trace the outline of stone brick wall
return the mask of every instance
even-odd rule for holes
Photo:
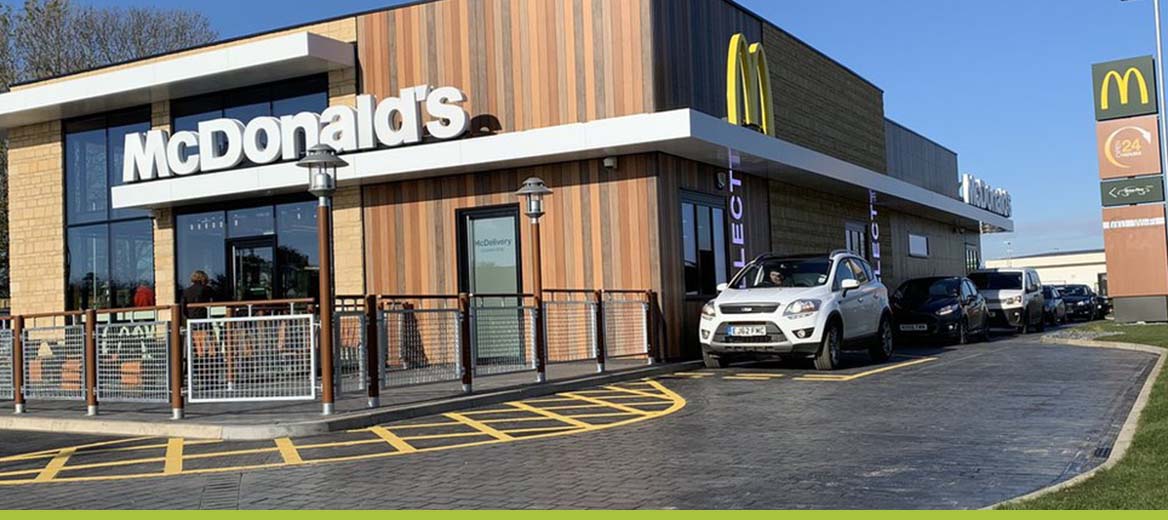
[[[885,256],[895,263],[894,269],[900,275],[894,280],[897,284],[914,277],[961,275],[965,275],[965,244],[980,245],[980,237],[977,232],[970,230],[962,234],[955,231],[955,226],[920,216],[906,213],[890,211],[891,225],[886,232],[891,240],[893,249]],[[926,258],[909,257],[908,234],[911,233],[928,237],[930,255]],[[896,288],[891,283],[889,288]]]
[[[333,201],[334,255],[335,289],[337,294],[365,294],[364,244],[364,212],[362,208],[362,190],[360,186],[346,186],[338,189]],[[329,104],[355,106],[357,90],[357,73],[355,68],[329,71]]]
[[[886,150],[882,91],[853,72],[785,32],[768,23],[763,23],[763,42],[766,52],[773,96],[777,137],[882,173],[886,172]]]
[[[153,236],[155,284],[155,296],[157,305],[167,305],[177,303],[175,264],[174,249],[175,251],[174,212],[169,208],[162,208],[154,211],[153,216]],[[169,101],[161,101],[152,104],[151,116],[153,129],[170,130],[170,112]]]
[[[65,305],[63,178],[62,170],[63,148],[60,122],[55,121],[12,129],[9,133],[9,213],[12,314],[22,314],[63,310]]]

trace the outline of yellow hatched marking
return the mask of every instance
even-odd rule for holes
[[[34,480],[37,482],[44,482],[52,480],[61,470],[67,463],[69,459],[75,452],[77,448],[66,448],[59,451],[57,455],[38,473]]]
[[[726,380],[732,380],[755,381],[769,381],[775,378],[758,377],[754,376],[725,376],[721,379]]]
[[[285,437],[276,439],[275,443],[283,459],[285,464],[301,464],[304,462],[291,439]]]
[[[577,398],[577,399],[631,413],[641,415],[647,415],[653,413],[642,410],[621,404],[609,402],[601,399],[580,395],[573,393],[567,392],[559,395]]]
[[[538,408],[519,401],[507,402],[507,404],[523,410],[538,414],[546,418],[551,419],[568,424],[575,427],[587,429],[592,427],[592,425],[574,418]]]
[[[563,397],[551,397],[553,398],[548,398],[532,399],[526,400],[523,402],[532,403],[560,402],[568,401],[572,401],[572,399]]]
[[[660,399],[664,404],[669,402],[669,397],[660,394],[616,386],[606,386],[605,388],[615,391],[633,394],[629,396],[619,396],[625,398],[648,397],[658,399]]]
[[[429,428],[435,428],[439,427],[456,425],[459,424],[448,420],[447,422],[410,424],[402,425],[383,425],[382,427],[392,430]],[[353,429],[345,431],[348,433],[358,433],[371,431],[369,426],[365,428]]]
[[[539,427],[507,430],[504,432],[509,434],[514,433],[519,433],[542,432],[552,431],[571,430],[580,430],[573,426],[555,426],[553,427]]]
[[[466,416],[473,415],[482,415],[504,413],[516,413],[517,411],[511,407],[506,409],[501,409],[479,410],[465,412],[461,412],[460,415]]]
[[[510,440],[514,438],[490,426],[465,416],[459,413],[446,413],[444,416],[467,425],[495,438],[501,440]]]
[[[402,437],[403,441],[452,438],[465,437],[472,437],[488,435],[487,433],[478,431],[473,432],[465,432],[459,433],[439,434],[425,435]]]
[[[338,441],[323,443],[304,445],[297,445],[296,449],[301,452],[305,450],[316,449],[350,446],[368,444],[380,443],[385,442],[381,439],[358,439],[360,440],[344,441]]]
[[[483,420],[479,421],[485,424],[502,423],[523,422],[546,421],[550,419],[544,417],[520,417],[516,418],[493,419]]]
[[[55,457],[60,451],[60,449],[49,449],[12,456],[0,457],[0,462],[4,462],[26,460],[40,458]],[[103,446],[114,444],[133,442],[150,439],[153,437],[144,436],[139,437],[109,441],[105,441],[81,445],[71,447],[76,451],[83,451],[88,448]],[[130,449],[139,447],[121,448],[124,449]]]
[[[184,460],[190,460],[233,456],[263,453],[267,453],[279,451],[279,447],[271,447],[267,448],[259,448],[235,450],[220,452],[203,453],[184,455]]]
[[[937,360],[939,358],[931,357],[926,357],[887,366],[854,374],[846,375],[816,374],[810,374],[794,379],[798,381],[829,381],[838,382],[849,381],[897,369],[921,364]]]
[[[184,440],[181,438],[170,438],[167,443],[167,447],[165,457],[165,461],[163,473],[167,475],[174,475],[182,472],[183,466],[183,460]]]
[[[598,408],[607,407],[607,405],[595,404],[587,404],[585,405],[572,405],[554,406],[550,406],[542,407],[542,409],[547,410],[568,410],[575,409]]]
[[[370,431],[372,432],[400,452],[407,453],[417,451],[416,448],[409,444],[400,437],[385,428],[378,426],[370,427]]]
[[[636,415],[626,412],[611,412],[607,413],[579,414],[570,416],[576,418],[597,418],[612,417],[623,416]]]

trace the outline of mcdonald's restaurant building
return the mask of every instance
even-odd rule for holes
[[[530,228],[515,192],[527,177],[540,177],[552,191],[541,223],[543,287],[655,290],[667,358],[694,356],[699,308],[742,263],[763,252],[806,253],[851,248],[874,260],[889,287],[916,275],[961,274],[979,262],[982,229],[1011,230],[1011,220],[959,198],[957,154],[884,117],[881,89],[794,36],[727,0],[436,0],[341,17],[14,86],[0,97],[0,124],[9,139],[12,314],[175,303],[194,270],[206,272],[220,301],[315,297],[319,270],[315,208],[304,169],[295,164],[307,147],[322,142],[334,146],[348,165],[338,169],[333,218],[337,294],[520,293],[533,284]]]

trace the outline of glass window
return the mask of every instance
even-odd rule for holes
[[[978,288],[982,290],[1019,290],[1023,288],[1021,273],[1013,272],[998,272],[989,271],[985,272],[970,273],[969,277]]]
[[[854,259],[848,259],[848,263],[852,271],[853,277],[861,284],[867,283],[869,280],[868,276],[860,262]]]
[[[751,262],[738,273],[731,282],[731,286],[740,289],[772,287],[813,287],[823,285],[827,282],[830,269],[830,260],[820,257],[809,257],[807,258],[765,258],[755,262]]]
[[[867,227],[863,224],[855,222],[847,222],[845,225],[845,249],[862,257],[867,257],[866,250],[866,234]]]
[[[98,128],[67,133],[65,137],[66,163],[67,223],[72,224],[102,221],[108,219],[108,186],[106,128]]]
[[[915,257],[929,257],[929,247],[928,238],[925,236],[909,233],[908,237],[909,255]]]
[[[261,206],[259,207],[242,209],[229,211],[227,215],[228,231],[227,237],[232,238],[271,235],[275,233],[274,211],[272,206]]]
[[[108,225],[104,224],[71,227],[67,233],[67,296],[67,305],[71,309],[108,308],[110,303],[109,294],[109,272]]]
[[[717,205],[716,199],[703,197],[700,201],[695,199],[701,195],[694,195],[695,200],[683,201],[681,205],[681,232],[683,243],[683,263],[686,295],[715,295],[717,285],[726,281],[727,273],[725,233],[726,234],[724,209]]]
[[[153,234],[151,220],[139,219],[121,222],[110,223],[111,282],[111,306],[118,308],[151,306],[155,305],[154,287]]]
[[[143,302],[153,305],[153,226],[149,211],[140,209],[113,209],[110,205],[110,188],[121,184],[125,137],[129,134],[148,131],[150,127],[150,107],[139,108],[64,122],[66,226],[66,306],[72,310],[94,308],[127,307]]]
[[[278,238],[277,262],[280,272],[279,278],[283,297],[288,298],[317,297],[319,285],[319,260],[317,238],[316,202],[303,202],[283,204],[276,206]]]
[[[851,269],[846,261],[841,261],[836,264],[835,274],[833,282],[833,290],[840,290],[842,282],[845,280],[854,279],[854,277]]]
[[[200,270],[206,273],[209,279],[209,284],[215,294],[216,299],[222,300],[227,282],[225,238],[226,240],[225,214],[222,210],[203,213],[178,215],[176,219],[177,261],[176,279],[179,291],[189,285],[190,277],[194,271]]]

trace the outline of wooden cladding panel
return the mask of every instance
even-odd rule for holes
[[[609,172],[596,160],[366,186],[365,193],[366,270],[369,290],[376,293],[449,294],[458,292],[457,210],[518,203],[514,192],[528,176],[540,176],[555,192],[545,200],[546,214],[541,221],[545,288],[591,288],[656,289],[658,264],[657,213],[650,201],[657,199],[653,155],[619,157],[619,169]],[[520,231],[525,289],[531,286],[530,240],[528,219],[521,217]]]
[[[697,332],[700,309],[706,299],[686,299],[681,228],[681,189],[725,198],[726,202],[726,218],[729,223],[729,191],[717,189],[717,173],[726,169],[663,154],[657,156],[661,261],[661,277],[660,302],[667,348],[669,356],[692,358],[699,354]],[[746,195],[744,212],[747,261],[759,254],[770,251],[769,195],[768,182],[762,178],[741,174]],[[737,271],[732,265],[733,258],[727,257],[727,279]]]
[[[689,107],[716,117],[726,117],[726,63],[729,40],[733,34],[742,32],[751,43],[762,41],[762,24],[757,18],[726,0],[655,0],[653,4],[653,19],[655,39],[654,60],[654,74],[657,79],[655,96],[658,111]]]
[[[472,119],[472,133],[508,132],[653,111],[651,68],[650,0],[445,0],[362,15],[358,23],[358,58],[361,66],[363,91],[381,97],[396,96],[400,88],[421,84],[457,86],[470,98],[464,105]]]

